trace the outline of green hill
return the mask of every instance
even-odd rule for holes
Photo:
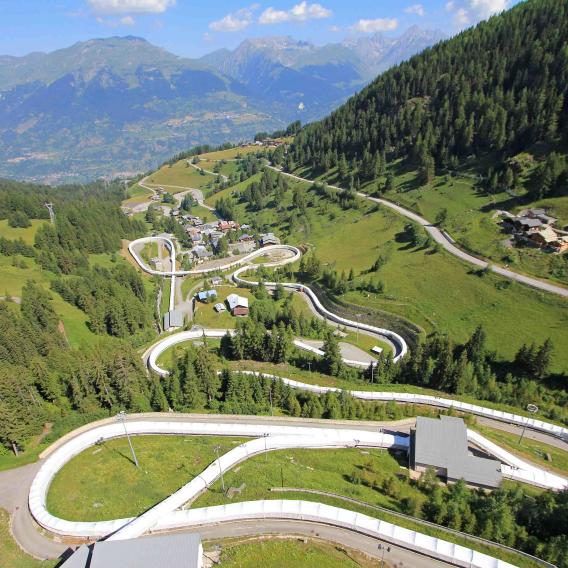
[[[373,83],[324,120],[307,126],[296,138],[290,160],[320,173],[338,166],[342,178],[352,176],[361,182],[375,178],[382,166],[381,161],[402,158],[419,165],[425,182],[432,178],[435,169],[452,168],[472,157],[492,156],[483,169],[487,172],[499,157],[499,163],[539,143],[547,145],[547,149],[561,149],[568,137],[568,2],[554,0],[531,0],[431,48],[379,76]],[[539,186],[533,190],[540,197],[559,191],[566,164],[546,179],[546,187]]]
[[[501,226],[500,210],[517,213],[528,206],[543,207],[558,220],[554,228],[567,230],[568,172],[568,2],[552,0],[529,0],[514,8],[429,49],[379,76],[373,83],[324,120],[306,126],[295,138],[294,145],[285,160],[287,169],[299,174],[387,197],[441,225],[465,250],[528,274],[568,283],[568,255],[553,255],[515,241]]]

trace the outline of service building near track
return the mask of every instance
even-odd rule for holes
[[[429,469],[433,469],[437,475],[450,483],[463,479],[467,485],[487,489],[496,489],[502,481],[501,463],[496,460],[472,455],[468,447],[467,429],[464,421],[460,418],[441,415],[440,419],[417,417],[415,429],[411,431],[409,451],[409,464],[411,469],[417,472],[422,473]]]
[[[84,545],[79,548],[62,564],[60,568],[155,568],[161,566],[165,568],[203,568],[203,552],[200,535],[191,533],[178,533],[174,534],[144,537],[133,539],[100,541],[90,545]]]

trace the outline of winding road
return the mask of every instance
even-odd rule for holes
[[[488,269],[504,277],[543,291],[568,298],[568,289],[555,284],[519,273],[476,257],[459,248],[453,243],[445,232],[423,217],[409,210],[386,199],[373,197],[363,192],[357,192],[357,196],[385,206],[401,215],[421,225],[435,241],[451,254],[470,264],[482,269]],[[274,166],[266,166],[288,177],[311,184],[316,182],[284,171]],[[345,191],[342,187],[332,185],[327,186],[338,191]]]

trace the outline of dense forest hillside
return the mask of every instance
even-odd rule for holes
[[[123,239],[132,239],[144,234],[145,225],[122,214],[119,207],[124,195],[123,184],[97,182],[86,185],[73,185],[56,188],[4,180],[0,180],[0,221],[15,232],[36,229],[32,242],[0,235],[0,286],[3,291],[14,285],[13,278],[22,283],[17,298],[5,293],[0,304],[0,463],[10,447],[15,452],[24,449],[30,438],[40,432],[45,421],[55,423],[55,428],[64,428],[100,415],[115,405],[128,409],[148,410],[152,408],[153,386],[146,379],[140,359],[134,349],[136,343],[153,336],[153,300],[138,272],[125,261],[120,262],[116,255]],[[76,322],[81,327],[83,340],[79,349],[70,343],[77,341],[78,327],[66,330],[61,313],[70,313],[71,305],[76,306],[74,314],[86,314]],[[54,222],[50,224],[46,202],[52,203],[55,214]],[[107,265],[99,265],[103,256]]]
[[[375,177],[385,159],[409,158],[422,169],[426,179],[434,174],[434,169],[455,166],[470,156],[492,155],[503,158],[514,155],[538,142],[556,146],[566,143],[568,135],[568,2],[555,0],[530,0],[418,55],[379,76],[373,83],[324,120],[307,126],[297,137],[287,165],[305,165],[315,173],[335,167],[348,169],[363,181]],[[544,195],[558,191],[564,170],[551,164],[547,176],[543,176]]]

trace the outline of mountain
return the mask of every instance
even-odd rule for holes
[[[246,85],[262,82],[262,84],[271,83],[270,69],[274,76],[275,90],[279,90],[279,70],[284,67],[290,70],[288,77],[300,81],[304,81],[308,86],[323,81],[333,86],[330,96],[348,92],[353,93],[359,87],[373,78],[380,72],[397,63],[445,38],[442,32],[435,30],[423,30],[414,25],[399,37],[392,37],[379,33],[369,36],[346,40],[340,43],[318,46],[306,41],[298,41],[288,36],[257,38],[245,40],[233,51],[222,49],[202,57],[200,61],[226,75],[242,82]],[[262,77],[259,78],[255,64],[259,62],[263,64]]]
[[[34,53],[24,57],[4,57],[0,59],[0,153],[1,159],[0,175],[57,182],[133,173],[151,166],[180,149],[200,143],[220,143],[230,134],[236,138],[247,136],[256,129],[279,127],[284,123],[255,105],[242,85],[192,60],[180,58],[138,37],[89,40],[49,54]]]
[[[547,155],[554,150],[564,152],[568,137],[568,3],[555,0],[532,0],[523,3],[417,55],[384,73],[324,120],[307,126],[297,135],[290,159],[315,171],[340,165],[344,173],[348,164],[356,164],[356,175],[363,179],[372,179],[385,154],[388,161],[404,157],[419,166],[423,179],[430,180],[435,169],[455,166],[472,156],[493,158],[478,163],[497,167],[489,174],[492,178],[497,175],[503,179],[515,173],[505,166],[507,159],[521,152],[540,147],[540,155]],[[541,196],[558,189],[562,184],[562,171],[551,159],[548,171],[535,191]]]
[[[308,121],[321,118],[339,105],[369,80],[375,70],[404,58],[439,39],[441,34],[412,28],[399,38],[374,37],[320,47],[290,38],[272,37],[244,41],[235,51],[219,50],[198,60],[179,57],[140,38],[131,36],[88,40],[51,53],[32,53],[23,57],[0,56],[0,176],[48,182],[81,181],[103,176],[127,176],[153,167],[173,154],[194,145],[249,138],[257,131],[279,129],[294,120]]]

